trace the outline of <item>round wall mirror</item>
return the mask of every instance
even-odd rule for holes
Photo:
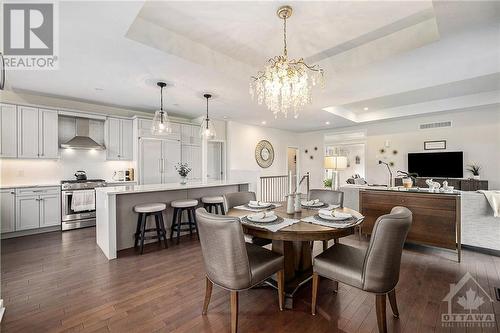
[[[263,168],[267,168],[271,166],[274,160],[274,151],[273,147],[269,141],[265,140],[261,140],[257,145],[255,151],[255,155],[256,161],[259,166]]]

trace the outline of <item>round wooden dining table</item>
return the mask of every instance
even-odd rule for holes
[[[292,308],[294,295],[300,287],[311,279],[312,275],[312,241],[321,241],[336,240],[354,233],[354,228],[362,223],[363,219],[363,215],[353,209],[345,208],[338,208],[334,210],[351,214],[356,220],[352,227],[342,228],[334,228],[306,222],[302,221],[302,219],[319,213],[317,209],[302,209],[300,213],[286,214],[286,203],[279,203],[282,205],[273,209],[276,215],[283,218],[301,220],[294,224],[283,228],[275,232],[252,225],[243,223],[242,225],[244,233],[253,236],[272,240],[272,251],[284,255],[285,299],[285,308]],[[233,208],[228,211],[226,215],[237,217],[243,217],[254,212],[246,210]]]

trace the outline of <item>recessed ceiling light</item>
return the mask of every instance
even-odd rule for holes
[[[326,125],[330,125],[330,121],[326,121],[325,123]]]
[[[266,121],[262,121],[261,123],[262,125],[266,125],[267,122]]]
[[[95,91],[102,91],[105,89],[97,87],[93,89],[97,90]]]
[[[228,116],[223,116],[223,119],[228,119]]]
[[[363,109],[364,111],[368,111],[370,109],[368,107],[364,107]]]
[[[294,119],[296,119],[300,116],[297,114],[296,114],[294,115]]]

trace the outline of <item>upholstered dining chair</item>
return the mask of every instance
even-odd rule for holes
[[[312,200],[319,199],[321,202],[333,205],[339,205],[339,207],[343,207],[344,192],[326,189],[311,189],[308,194],[308,200]],[[328,240],[322,240],[323,248],[324,252],[328,247]],[[313,244],[315,242],[312,242],[312,246]]]
[[[202,314],[206,315],[210,300],[213,283],[230,291],[231,303],[231,332],[237,332],[238,312],[238,292],[255,286],[276,273],[278,285],[278,301],[280,310],[283,310],[284,286],[284,260],[282,256],[257,245],[245,242],[242,228],[239,218],[212,214],[207,212],[204,208],[197,208],[196,213],[200,242],[206,274],[206,291]]]
[[[238,206],[246,204],[250,201],[256,201],[256,196],[255,192],[236,192],[232,193],[228,193],[223,196],[226,202],[226,206],[228,210]],[[257,237],[248,235],[246,235],[246,239],[247,239],[252,243],[260,246],[264,246],[270,244],[272,240]]]
[[[408,208],[396,206],[392,209],[390,213],[379,217],[375,223],[369,246],[366,250],[340,244],[335,244],[327,250],[314,258],[313,269],[312,304],[311,312],[314,316],[316,309],[317,292],[320,276],[336,281],[338,290],[338,282],[343,283],[368,292],[376,294],[376,312],[379,332],[387,332],[386,317],[386,297],[388,297],[395,319],[400,316],[397,308],[395,288],[399,280],[400,264],[404,243],[412,222],[412,213]]]

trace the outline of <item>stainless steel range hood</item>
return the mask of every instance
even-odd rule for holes
[[[90,122],[89,119],[81,118],[75,118],[76,131],[76,135],[71,139],[65,143],[60,145],[61,148],[67,148],[83,150],[88,150],[92,149],[99,150],[105,150],[105,146],[101,145],[92,139],[89,135],[89,126]]]

